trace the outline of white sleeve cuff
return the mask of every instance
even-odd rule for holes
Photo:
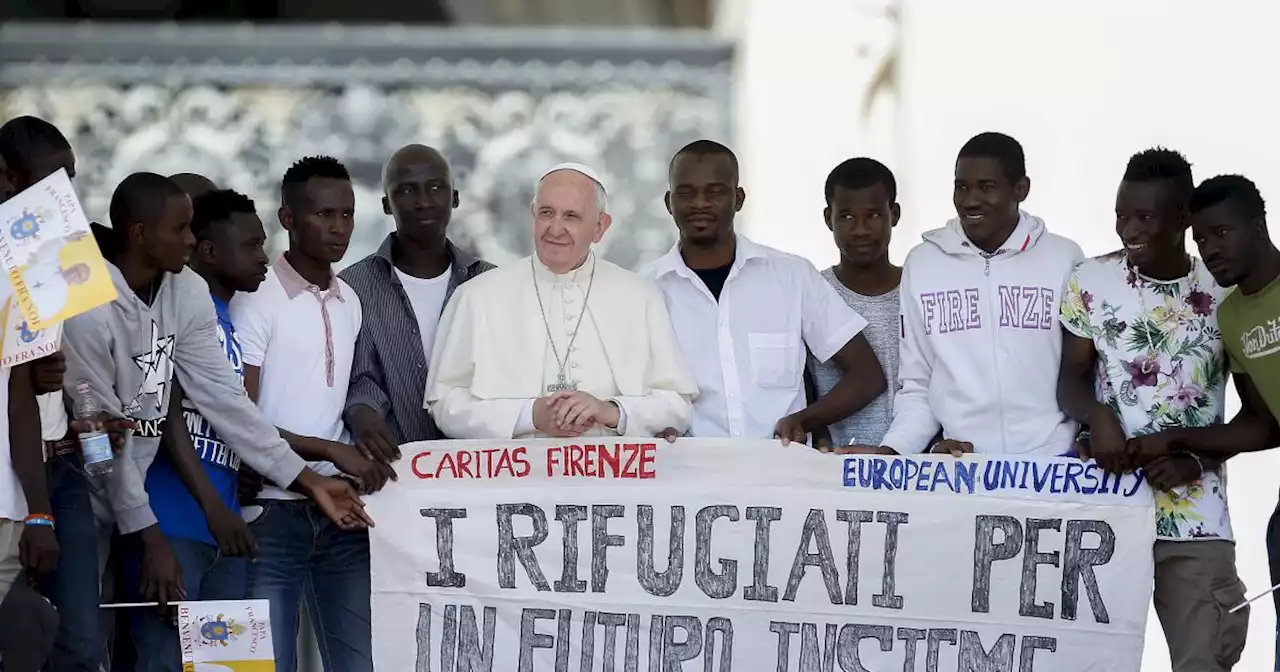
[[[608,401],[614,404],[619,410],[619,419],[615,430],[619,436],[625,435],[627,426],[627,412],[625,407],[620,400],[612,399]]]
[[[513,431],[512,438],[517,438],[528,435],[534,434],[536,431],[533,420],[533,408],[534,400],[530,400],[525,402],[519,415]]]

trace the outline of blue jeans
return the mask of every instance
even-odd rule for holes
[[[60,549],[56,570],[43,582],[42,591],[58,610],[59,620],[57,636],[46,667],[49,672],[98,672],[102,648],[99,609],[102,569],[99,550],[100,538],[99,526],[91,505],[89,484],[78,455],[53,456],[46,466],[53,515],[56,520],[55,533]]]
[[[249,572],[249,598],[269,600],[277,672],[295,672],[297,664],[297,644],[301,603],[305,605],[316,633],[321,659],[326,672],[372,672],[369,541],[367,531],[351,532],[341,530],[313,505],[306,501],[262,500],[263,512],[250,526],[259,546],[257,561],[251,564]]]
[[[248,559],[223,557],[217,547],[203,542],[177,537],[165,536],[180,567],[183,586],[187,594],[187,600],[241,600],[246,598],[248,583]],[[131,623],[134,646],[138,654],[135,672],[182,672],[181,650],[178,631],[171,618],[160,618],[154,609],[135,609]],[[136,593],[141,561],[141,548],[136,548],[129,561],[130,587]]]

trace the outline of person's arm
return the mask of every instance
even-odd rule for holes
[[[1228,423],[1199,427],[1180,427],[1141,437],[1134,442],[1156,441],[1167,445],[1167,450],[1182,450],[1213,458],[1216,465],[1236,454],[1270,449],[1280,445],[1280,427],[1250,377],[1242,373],[1233,373],[1234,384],[1241,401],[1241,410]],[[1204,468],[1209,469],[1210,465],[1206,463]]]
[[[1059,406],[1068,417],[1083,425],[1091,425],[1091,418],[1096,418],[1098,414],[1112,414],[1110,409],[1098,400],[1095,393],[1095,368],[1097,360],[1096,348],[1092,338],[1079,336],[1064,329],[1061,362],[1057,384],[1057,398]]]
[[[398,444],[387,426],[386,416],[391,403],[386,389],[383,366],[371,333],[361,328],[356,341],[344,417],[346,423],[351,430],[357,445],[371,456],[387,463],[399,458]]]
[[[293,452],[310,462],[333,461],[333,446],[335,442],[317,438],[298,435],[277,427],[275,432],[287,442]],[[245,363],[244,368],[244,388],[250,400],[257,404],[260,385],[261,371],[259,367]]]
[[[899,380],[901,386],[894,398],[892,423],[881,442],[882,446],[901,454],[917,454],[925,451],[942,428],[930,405],[929,392],[935,358],[935,354],[927,336],[920,308],[912,291],[910,280],[912,265],[910,256],[903,269],[900,287],[900,317]]]
[[[811,431],[813,442],[815,448],[829,448],[833,447],[833,440],[828,424],[815,428]],[[806,405],[811,405],[817,400],[819,396],[815,379],[811,368],[807,367],[804,373],[804,382],[806,397]]]
[[[29,520],[24,526],[20,543],[20,560],[28,576],[34,580],[39,580],[54,570],[59,550],[53,526],[30,524],[32,517],[54,524],[45,471],[39,412],[30,364],[22,364],[11,368],[8,384],[9,388],[8,417],[10,450],[12,465],[25,497]]]
[[[180,383],[175,380],[170,391],[170,402],[161,444],[180,480],[192,495],[204,514],[210,531],[222,552],[229,557],[241,557],[254,555],[252,538],[244,521],[228,507],[210,480],[191,438],[183,411],[184,394]]]
[[[424,392],[424,408],[428,410],[444,436],[457,439],[502,439],[517,438],[533,433],[533,399],[481,399],[470,393],[470,387],[474,376],[476,349],[473,341],[480,335],[473,332],[471,300],[468,283],[459,287],[444,309],[438,327]]]
[[[796,414],[796,418],[807,433],[838,422],[859,411],[887,389],[887,382],[881,365],[864,334],[860,333],[855,336],[831,358],[842,373],[841,378],[830,391]]]

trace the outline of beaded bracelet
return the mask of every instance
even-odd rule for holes
[[[28,526],[42,526],[51,528],[55,527],[55,520],[52,515],[44,514],[33,514],[27,516],[24,520],[24,524]]]

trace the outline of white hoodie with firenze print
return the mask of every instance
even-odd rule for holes
[[[1043,220],[1022,212],[1016,230],[994,254],[986,254],[969,241],[958,219],[951,220],[945,227],[927,232],[905,260],[901,283],[900,389],[895,398],[893,424],[881,443],[905,455],[924,451],[941,427],[944,438],[973,443],[975,452],[1053,456],[1071,451],[1077,426],[1060,409],[1055,396],[1062,344],[1058,305],[1073,268],[1084,257],[1078,244],[1047,231]]]

